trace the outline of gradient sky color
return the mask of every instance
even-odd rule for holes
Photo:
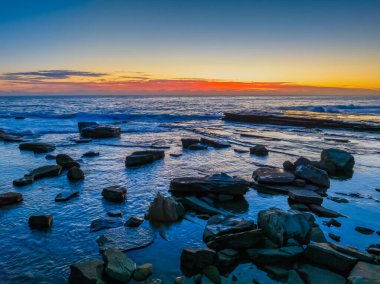
[[[281,1],[258,0],[244,1],[202,1],[158,0],[144,1],[112,0],[108,1],[66,0],[0,0],[0,94],[51,93],[64,94],[318,94],[380,95],[380,1],[323,0]]]

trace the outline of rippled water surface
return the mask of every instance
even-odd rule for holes
[[[349,150],[355,157],[356,161],[354,177],[349,180],[333,180],[328,194],[359,192],[368,198],[350,198],[349,204],[341,204],[325,199],[323,205],[348,216],[340,219],[342,228],[329,228],[322,225],[323,218],[316,218],[325,233],[331,232],[341,235],[341,244],[354,246],[364,250],[368,245],[379,242],[379,235],[364,236],[354,230],[355,226],[360,225],[380,230],[380,193],[374,189],[380,187],[380,135],[376,133],[359,133],[335,130],[316,131],[311,129],[283,127],[226,122],[221,120],[223,111],[244,110],[292,110],[311,111],[315,115],[329,113],[343,115],[348,114],[378,119],[380,107],[380,98],[289,97],[194,97],[143,97],[0,97],[0,129],[25,134],[32,140],[54,143],[57,147],[53,154],[64,153],[78,159],[86,176],[84,182],[70,183],[65,174],[55,178],[44,179],[22,188],[13,188],[12,180],[20,177],[31,169],[54,162],[45,159],[45,155],[19,151],[17,143],[0,143],[0,192],[17,191],[24,195],[24,201],[19,205],[0,208],[0,283],[66,283],[71,263],[100,257],[95,239],[106,231],[90,233],[89,227],[92,220],[106,216],[106,212],[112,209],[122,209],[125,220],[132,216],[143,216],[157,192],[167,195],[171,178],[191,175],[200,176],[217,172],[224,172],[249,179],[259,164],[281,166],[284,160],[294,160],[299,156],[317,159],[323,148],[334,147]],[[152,229],[156,231],[155,241],[151,246],[127,253],[138,264],[149,262],[153,263],[155,278],[160,278],[170,284],[180,273],[179,258],[182,248],[192,246],[204,246],[202,237],[205,221],[194,218],[166,226]],[[286,196],[259,194],[252,188],[239,206],[223,208],[239,215],[256,220],[258,211],[273,206],[288,209]],[[104,123],[117,123],[123,130],[121,138],[99,140],[86,144],[74,144],[73,139],[78,138],[77,121],[96,121]],[[155,141],[164,141],[169,147],[165,159],[139,168],[126,169],[124,165],[125,156],[136,150],[146,149]],[[211,148],[205,151],[184,151],[181,157],[172,157],[167,154],[181,152],[180,137],[203,136],[229,140],[234,147],[220,150]],[[100,193],[103,187],[111,185],[125,185],[128,190],[127,202],[120,204],[113,204],[103,200]],[[256,279],[266,283],[272,283],[264,272],[255,269],[253,265],[247,264],[238,267],[231,275],[236,275],[242,284]],[[28,217],[37,213],[51,213],[54,218],[53,228],[47,232],[31,231],[28,226]],[[270,151],[268,158],[259,158],[245,154],[234,153],[233,148],[246,148],[256,144],[266,144]],[[54,198],[60,191],[79,188],[80,196],[64,203],[54,203]],[[92,158],[81,158],[82,154],[89,150],[99,151],[101,156]],[[338,143],[325,138],[348,139],[349,143]],[[24,116],[25,120],[15,120],[14,116]],[[250,133],[253,137],[241,137],[242,133]]]

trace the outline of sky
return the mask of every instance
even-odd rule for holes
[[[0,0],[0,95],[33,94],[194,94],[249,95],[253,94],[318,95],[380,95],[380,0],[296,0],[288,1],[252,0],[248,1],[198,0],[185,1],[177,0],[101,0]]]

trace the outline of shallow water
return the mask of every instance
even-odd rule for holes
[[[364,250],[368,245],[379,242],[380,237],[375,234],[364,236],[353,230],[359,224],[379,231],[380,205],[380,193],[374,190],[380,187],[380,134],[330,130],[316,131],[308,129],[226,122],[221,119],[223,111],[250,109],[254,110],[324,106],[337,107],[345,112],[352,108],[357,116],[378,118],[374,109],[380,105],[380,99],[376,98],[292,97],[213,97],[199,98],[179,97],[58,97],[0,98],[0,128],[20,133],[34,134],[31,139],[57,144],[57,148],[53,154],[65,153],[79,160],[86,177],[83,182],[70,183],[64,174],[59,177],[44,179],[22,188],[13,188],[12,180],[20,177],[28,171],[39,166],[55,163],[45,159],[45,155],[19,151],[17,143],[0,143],[0,192],[17,191],[24,195],[24,201],[19,205],[0,208],[0,264],[0,283],[66,283],[71,263],[100,257],[95,239],[106,231],[89,233],[90,221],[100,217],[106,217],[106,212],[112,209],[121,209],[124,213],[123,220],[135,215],[143,216],[157,191],[167,195],[170,180],[176,177],[224,172],[250,179],[258,163],[279,166],[287,159],[294,160],[299,156],[316,159],[324,148],[335,147],[348,150],[355,156],[356,163],[354,176],[348,180],[333,180],[327,194],[335,196],[337,192],[357,192],[374,198],[348,198],[351,203],[341,204],[325,199],[323,204],[347,216],[338,220],[342,223],[341,229],[322,225],[323,218],[316,218],[326,235],[330,232],[341,235],[341,244],[354,246]],[[192,217],[193,222],[186,220],[170,225],[154,229],[157,235],[152,246],[126,253],[138,264],[152,262],[154,269],[154,278],[160,278],[169,284],[180,274],[179,261],[180,252],[185,247],[205,246],[202,237],[205,221]],[[121,139],[107,139],[94,141],[88,144],[75,144],[71,139],[78,138],[77,121],[94,121],[119,124],[123,131]],[[246,201],[237,208],[224,208],[238,215],[255,220],[258,211],[273,206],[289,209],[286,196],[259,194],[252,188],[245,196]],[[170,146],[165,158],[152,164],[133,169],[126,169],[124,165],[125,156],[136,150],[144,149],[160,139]],[[211,148],[205,151],[184,151],[181,157],[170,157],[169,153],[182,152],[179,138],[200,135],[229,140],[233,144],[232,148],[219,150]],[[256,279],[266,283],[272,282],[264,272],[258,270],[250,263],[238,267],[230,276],[236,275],[242,284]],[[126,186],[128,190],[127,202],[116,205],[103,200],[100,193],[105,186],[118,184]],[[53,228],[47,232],[31,231],[28,226],[28,217],[37,213],[51,213],[54,218]],[[233,148],[245,148],[257,144],[266,144],[271,154],[266,158],[259,158],[245,154],[234,153]],[[80,196],[64,203],[54,203],[54,198],[60,191],[79,188]],[[81,158],[82,154],[89,150],[100,151],[100,157]],[[325,140],[325,138],[349,139],[350,143],[339,143]],[[14,120],[15,115],[26,116],[25,120]],[[256,137],[240,137],[242,133],[254,135]],[[161,238],[160,231],[164,231],[168,240]],[[224,282],[230,283],[231,277]]]

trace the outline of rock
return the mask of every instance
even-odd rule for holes
[[[250,151],[249,150],[241,149],[235,149],[233,150],[237,153],[249,153]]]
[[[380,269],[379,265],[372,264],[360,261],[354,266],[348,278],[348,283],[353,284],[379,284],[380,282]]]
[[[366,251],[371,254],[373,255],[380,256],[380,243],[378,244],[373,244],[366,248]]]
[[[46,161],[47,160],[56,160],[56,155],[48,154],[45,156]]]
[[[210,282],[216,284],[220,284],[222,283],[221,278],[219,271],[217,267],[213,265],[209,265],[203,269],[203,273],[206,277],[206,278],[210,280]]]
[[[173,222],[177,221],[183,217],[184,213],[184,208],[182,204],[176,201],[171,197],[165,197],[158,192],[156,196],[151,203],[148,212],[148,218],[150,221],[165,222]]]
[[[239,232],[238,233],[224,234],[216,237],[207,242],[207,246],[215,250],[219,250],[227,248],[238,250],[242,250],[256,247],[262,243],[264,239],[264,235],[262,229],[254,229],[254,230]]]
[[[310,238],[312,230],[311,224],[306,215],[297,211],[290,210],[286,211],[276,208],[269,208],[271,209],[263,210],[259,211],[258,218],[258,224],[260,228],[262,228],[266,236],[279,245],[282,246],[286,245],[289,239],[293,238],[302,244],[307,244],[310,242]]]
[[[313,160],[312,165],[318,168],[327,172],[329,176],[334,176],[334,175],[336,171],[336,167],[332,162],[326,161],[314,161]]]
[[[15,119],[18,120],[23,120],[26,118],[22,116],[15,116]]]
[[[335,219],[331,219],[327,221],[323,221],[325,222],[323,223],[329,227],[333,226],[336,227],[341,227],[341,223]]]
[[[19,144],[19,149],[21,150],[32,151],[35,153],[47,153],[55,150],[55,146],[51,144],[46,143],[34,142],[26,142],[28,143],[23,143]]]
[[[33,216],[29,217],[29,222],[28,220],[29,226],[30,228],[35,229],[47,229],[51,227],[53,222],[53,216],[51,215],[35,215],[37,216]]]
[[[273,184],[259,183],[255,181],[251,183],[251,186],[255,188],[258,192],[261,192],[269,194],[284,194],[288,195],[288,192],[292,190],[299,190],[300,188],[296,186],[293,184]],[[319,187],[315,185],[311,184],[306,184],[302,189],[312,191],[318,191]]]
[[[254,180],[255,180],[259,183],[267,184],[289,184],[293,182],[295,178],[295,177],[292,173],[284,171],[284,170],[276,168],[258,168],[258,169],[254,171],[252,176]]]
[[[75,166],[79,168],[80,167],[79,163],[78,163],[73,159],[69,156],[65,154],[58,154],[56,157],[56,163],[61,166],[62,166],[63,169],[69,169]]]
[[[43,166],[35,169],[31,171],[28,175],[32,176],[34,180],[36,180],[48,177],[54,177],[60,175],[62,170],[62,167],[58,165],[46,165],[48,166]]]
[[[110,210],[112,211],[108,211],[107,214],[108,216],[113,217],[122,217],[123,214],[121,210]]]
[[[206,248],[184,248],[181,254],[181,268],[185,275],[191,276],[203,271],[204,268],[210,265],[214,264],[216,257],[216,251]]]
[[[338,235],[331,233],[328,234],[330,238],[337,242],[340,242],[341,237]]]
[[[255,145],[254,147],[250,147],[250,154],[252,154],[258,156],[267,156],[269,151],[267,149],[264,145]]]
[[[328,196],[327,199],[331,200],[338,203],[347,203],[350,201],[345,198],[338,197],[332,196]]]
[[[163,159],[165,155],[165,151],[155,150],[148,150],[146,151],[137,151],[126,157],[125,161],[125,165],[126,167],[130,167],[137,166],[153,162],[154,161],[161,159]]]
[[[335,250],[342,253],[353,257],[358,259],[358,260],[367,262],[372,263],[374,262],[373,257],[370,255],[366,253],[360,251],[354,248],[334,243],[329,243],[330,247],[331,247]]]
[[[182,153],[170,153],[169,155],[173,157],[179,157],[183,155]]]
[[[75,167],[70,168],[68,172],[67,171],[67,176],[70,181],[74,181],[83,180],[84,178],[84,173],[79,167],[73,166]]]
[[[290,270],[288,273],[288,275],[287,284],[305,284],[305,283],[302,279],[300,275],[294,270]]]
[[[121,128],[117,127],[110,126],[104,125],[98,125],[100,126],[90,127],[86,127],[82,129],[81,129],[80,133],[82,137],[96,139],[109,138],[120,137],[121,133]]]
[[[175,278],[175,284],[184,284],[185,282],[185,277],[183,276],[179,276]]]
[[[182,146],[183,148],[187,148],[191,145],[195,144],[200,143],[200,139],[192,138],[182,138],[181,141],[182,142]]]
[[[286,161],[283,163],[283,167],[284,171],[294,172],[296,168],[294,164],[290,161],[286,160],[288,161]]]
[[[19,179],[15,180],[13,180],[13,185],[19,187],[25,186],[33,183],[34,181],[34,177],[30,175],[25,175],[25,176]]]
[[[23,195],[20,193],[12,192],[9,192],[5,193],[1,193],[0,196],[0,206],[15,204],[21,202],[23,199]]]
[[[122,283],[128,282],[131,278],[133,273],[136,268],[136,264],[130,259],[122,252],[112,248],[111,248],[102,252],[103,259],[105,264],[105,268],[104,271],[107,276],[113,280],[118,281]]]
[[[217,263],[216,261],[217,267],[221,268],[221,270],[230,268],[231,267],[232,267],[238,262],[239,258],[239,251],[234,249],[224,249],[217,252]]]
[[[326,243],[314,243],[310,244],[306,247],[304,256],[309,260],[315,263],[326,267],[343,275],[347,275],[351,270],[357,262],[358,259],[335,250],[330,246]]]
[[[356,229],[355,230],[360,233],[362,234],[369,235],[374,233],[375,231],[369,228],[358,226],[354,228]]]
[[[143,228],[142,226],[134,228],[124,226],[108,230],[108,232],[103,235],[99,236],[96,241],[101,251],[109,248],[113,248],[117,249],[121,251],[127,251],[148,246],[153,242],[155,234],[150,228]]]
[[[313,213],[320,217],[334,218],[341,217],[345,217],[345,216],[331,209],[328,209],[322,206],[314,204],[309,204],[309,207]]]
[[[302,283],[317,284],[325,283],[323,284],[346,284],[346,279],[340,275],[323,268],[315,266],[308,264],[303,264],[298,270],[297,268],[297,273],[300,275],[304,282],[300,282]],[[290,282],[288,281],[289,284],[294,284],[296,283]]]
[[[192,150],[204,150],[208,149],[208,146],[205,144],[199,143],[195,143],[197,144],[193,144],[188,147],[187,148],[187,149]]]
[[[5,142],[22,142],[24,141],[21,137],[17,135],[7,134],[1,134],[0,132],[0,140],[3,140]]]
[[[78,129],[80,133],[82,129],[87,128],[91,128],[99,126],[99,124],[95,122],[78,122]]]
[[[306,186],[306,181],[302,179],[295,179],[293,182],[293,184],[297,187],[298,187],[302,188]]]
[[[293,203],[293,201],[290,205],[290,206],[292,210],[296,210],[302,212],[310,211],[309,207],[305,204],[299,203]]]
[[[79,139],[75,139],[74,142],[78,144],[88,143],[92,142],[92,139],[90,138],[81,138]]]
[[[288,194],[289,198],[297,202],[299,202],[309,204],[318,204],[318,205],[322,204],[323,200],[323,198],[318,194],[312,191],[299,189],[297,190],[292,190],[288,192]]]
[[[104,268],[104,262],[101,260],[91,260],[85,262],[73,264],[74,265],[70,265],[70,270],[69,283],[74,284],[94,284],[101,283],[101,280]]]
[[[187,210],[192,210],[198,213],[208,214],[209,215],[214,215],[225,214],[227,213],[223,211],[209,205],[207,203],[196,197],[185,197],[180,200],[180,201],[184,206]]]
[[[238,195],[244,195],[248,191],[249,187],[249,183],[243,179],[236,177],[232,177],[224,173],[220,173],[204,177],[188,177],[176,178],[171,181],[170,187],[170,191],[174,194],[200,194],[207,195],[211,193],[217,195],[217,194]]]
[[[70,200],[70,199],[75,197],[79,195],[79,191],[77,190],[73,190],[75,191],[65,191],[57,194],[57,196],[55,198],[55,202],[64,202]]]
[[[296,168],[296,175],[299,177],[324,188],[328,188],[330,186],[330,182],[328,174],[326,172],[311,165],[301,165]]]
[[[308,159],[304,157],[303,158],[302,156],[298,158],[294,163],[295,168],[300,167],[298,166],[303,166],[310,165],[312,162]]]
[[[326,243],[327,241],[327,240],[323,232],[319,226],[313,226],[310,240],[314,242],[321,243]]]
[[[86,157],[92,157],[99,156],[99,152],[91,151],[89,151],[85,153],[81,156]]]
[[[153,271],[153,265],[149,263],[147,263],[142,265],[141,265],[136,268],[133,274],[133,279],[136,281],[143,281],[147,279],[148,277],[152,275]]]
[[[111,186],[104,188],[102,191],[102,196],[107,200],[113,202],[123,202],[126,198],[127,192],[126,188],[125,188],[121,186]]]
[[[94,220],[91,222],[90,231],[93,232],[99,231],[105,229],[114,228],[123,226],[123,223],[121,219],[117,218],[111,218],[113,219],[105,218],[100,218],[95,220]]]
[[[301,257],[304,251],[301,246],[285,246],[285,247],[270,249],[251,249],[247,250],[247,254],[253,263],[262,265],[283,264],[288,264],[294,262]]]
[[[348,176],[352,175],[353,169],[355,162],[354,157],[349,153],[345,151],[337,149],[332,148],[330,149],[326,149],[321,152],[321,162],[326,163],[333,163],[335,166],[336,170],[335,174],[342,175],[348,175]]]
[[[132,216],[134,217],[131,217],[126,221],[125,226],[130,227],[137,227],[141,225],[143,223],[144,219],[143,218]]]
[[[200,141],[203,145],[204,144],[211,146],[215,148],[226,148],[231,147],[231,144],[229,142],[225,141],[220,141],[214,140],[207,138],[201,138]]]

